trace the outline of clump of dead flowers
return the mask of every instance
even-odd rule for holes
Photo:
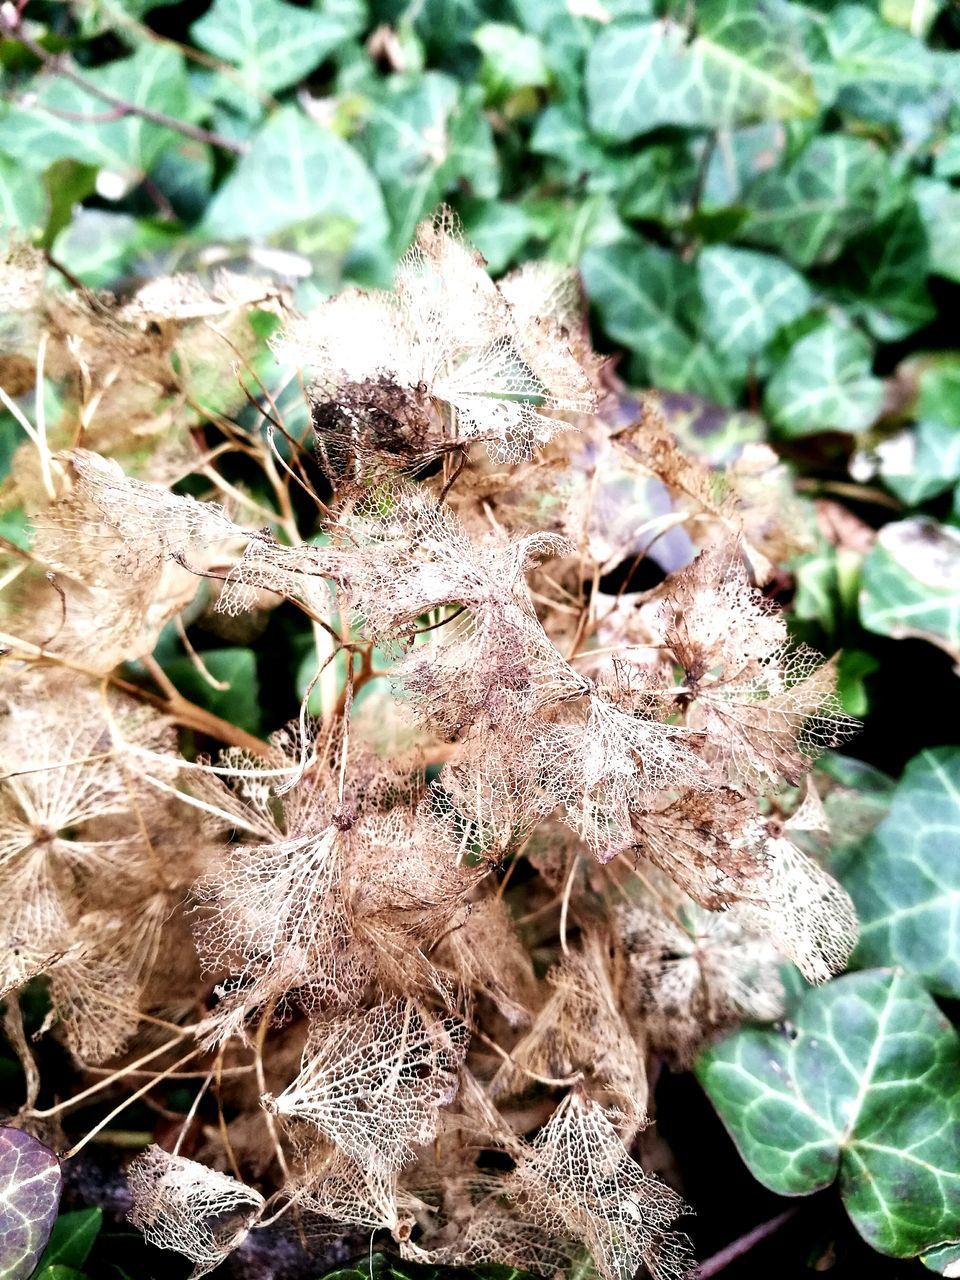
[[[663,1280],[690,1272],[680,1197],[632,1158],[655,1063],[687,1064],[705,1039],[743,1020],[778,1017],[783,958],[817,982],[842,968],[857,934],[850,899],[802,846],[827,826],[809,771],[816,754],[845,736],[830,663],[790,643],[783,618],[762,589],[804,534],[780,466],[757,446],[720,471],[677,446],[652,403],[627,419],[603,402],[609,378],[589,348],[576,278],[542,262],[493,283],[447,213],[421,226],[389,292],[346,292],[297,318],[274,288],[245,278],[157,281],[127,302],[48,288],[43,264],[24,248],[7,253],[2,400],[26,433],[4,499],[31,516],[30,549],[3,542],[0,901],[8,1030],[23,1054],[29,1092],[18,1123],[62,1137],[71,1106],[110,1091],[118,1103],[72,1150],[166,1077],[197,1080],[195,1106],[174,1141],[150,1147],[129,1166],[134,1221],[154,1243],[185,1253],[203,1275],[265,1223],[290,1212],[304,1233],[382,1230],[406,1257],[454,1265],[497,1261],[552,1276],[587,1256],[606,1280],[629,1280],[641,1264]],[[201,615],[241,630],[278,607],[298,610],[312,632],[317,664],[298,719],[263,743],[181,697],[152,655],[162,629],[175,625],[204,677],[185,628]],[[43,974],[53,1028],[89,1081],[75,1096],[43,1108],[14,993]],[[296,440],[253,363],[250,316],[280,320],[275,355],[303,381],[316,452]],[[218,758],[184,751],[183,728],[224,745]],[[645,592],[632,587],[636,566],[654,560],[664,580]],[[229,480],[223,463],[239,458],[257,482]],[[59,418],[48,423],[43,387],[59,387]],[[244,396],[262,411],[254,426],[241,426]],[[192,1127],[214,1097],[219,1120]]]

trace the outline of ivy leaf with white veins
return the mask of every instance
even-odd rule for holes
[[[592,245],[582,257],[580,267],[588,297],[597,309],[603,327],[611,337],[629,347],[638,359],[635,381],[647,381],[663,389],[691,391],[719,403],[732,403],[733,395],[727,371],[707,345],[692,331],[703,310],[694,266],[657,246],[632,238],[607,245]]]
[[[380,182],[393,229],[392,242],[398,253],[410,245],[418,220],[428,215],[462,174],[476,194],[492,198],[499,189],[499,163],[489,125],[477,101],[480,91],[461,90],[454,78],[432,70],[414,77],[391,76],[371,104],[369,117],[355,142]]]
[[[885,525],[879,532],[876,541],[864,561],[859,606],[862,625],[868,630],[898,639],[912,637],[929,640],[960,662],[960,531],[931,519],[918,517]]]
[[[817,105],[808,61],[789,8],[776,0],[701,0],[696,9],[697,33],[692,40],[686,28],[670,19],[612,24],[596,38],[587,60],[586,87],[591,126],[597,133],[622,142],[662,125],[696,128],[727,128],[762,119],[788,119],[813,116]]]
[[[806,1195],[838,1181],[843,1202],[857,1230],[877,1252],[908,1258],[960,1237],[960,1038],[929,996],[911,977],[884,969],[848,975],[804,993],[792,1011],[790,1035],[778,1030],[742,1029],[700,1056],[695,1072],[755,1178],[780,1195]]]
[[[876,144],[865,139],[835,134],[815,137],[787,170],[772,171],[755,180],[741,199],[751,212],[741,231],[743,239],[776,250],[801,268],[833,261],[848,240],[878,222],[889,210],[893,181],[884,154]]]
[[[884,403],[884,382],[871,373],[872,351],[870,341],[856,329],[828,321],[796,341],[768,384],[765,400],[767,414],[785,436],[796,437],[829,430],[854,433],[864,430],[876,420]]]
[[[346,141],[306,117],[296,107],[285,107],[273,114],[252,140],[249,152],[243,156],[209,203],[200,229],[208,236],[232,239],[270,237],[295,226],[302,233],[342,228],[352,252],[375,252],[383,246],[388,230],[381,190],[360,155]]]
[[[51,1150],[27,1133],[12,1128],[0,1128],[0,1267],[5,1280],[25,1280],[32,1275],[49,1237],[56,1217],[62,1188],[62,1178],[59,1160]]]
[[[104,99],[62,76],[37,75],[28,105],[15,106],[0,121],[0,151],[22,163],[29,171],[42,171],[58,160],[71,159],[117,174],[127,186],[143,179],[164,149],[181,141],[177,133],[138,114],[135,110],[113,113]],[[180,119],[187,117],[189,106],[186,71],[182,55],[163,45],[149,43],[127,58],[118,59],[102,67],[83,71],[83,79],[90,85],[139,107]]]
[[[274,0],[215,0],[214,5],[189,29],[192,39],[207,52],[236,66],[242,72],[246,95],[275,93],[300,81],[331,53],[350,34],[344,24],[325,14]]]
[[[717,245],[702,250],[697,264],[704,305],[704,331],[718,353],[738,365],[746,363],[760,354],[778,329],[803,315],[812,304],[812,291],[802,276],[774,255]]]
[[[861,924],[860,942],[852,960],[857,966],[898,965],[916,976],[934,993],[960,999],[960,832],[960,748],[937,748],[918,755],[908,765],[894,795],[890,813],[851,858],[843,880],[856,905]]]

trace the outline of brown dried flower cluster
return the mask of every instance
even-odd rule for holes
[[[383,1231],[406,1257],[446,1264],[503,1263],[551,1276],[591,1261],[605,1280],[630,1280],[640,1266],[666,1280],[691,1272],[679,1194],[642,1169],[630,1151],[648,1115],[648,1072],[657,1059],[686,1066],[706,1039],[741,1022],[779,1016],[783,959],[815,983],[844,967],[858,928],[849,898],[801,844],[827,826],[810,773],[813,760],[852,730],[835,697],[833,664],[789,642],[785,622],[761,588],[804,530],[796,511],[769,507],[771,460],[754,452],[721,472],[677,446],[653,402],[624,424],[603,400],[611,380],[589,348],[576,278],[544,263],[493,282],[446,212],[420,227],[389,292],[347,291],[299,317],[258,281],[159,281],[129,301],[49,291],[29,250],[10,251],[1,287],[14,319],[3,400],[25,431],[2,502],[32,518],[31,544],[3,543],[0,894],[4,995],[44,976],[53,1029],[84,1069],[112,1063],[90,1088],[132,1092],[128,1072],[149,1063],[158,1083],[185,1061],[201,1065],[197,1116],[216,1098],[217,1122],[185,1127],[172,1151],[153,1145],[131,1165],[132,1219],[152,1242],[184,1253],[204,1275],[268,1220],[288,1211],[302,1233]],[[164,638],[176,631],[200,678],[218,687],[190,638],[196,622],[223,636],[255,636],[277,608],[299,619],[317,657],[299,716],[265,743],[183,697],[163,670]],[[315,457],[283,418],[244,320],[253,312],[283,323],[273,346],[288,387],[296,365],[306,390]],[[63,420],[24,408],[46,373],[62,386]],[[662,568],[659,586],[633,590],[634,567],[652,557]],[[33,1082],[20,1123],[49,1118]],[[242,415],[231,367],[263,418]],[[226,748],[215,758],[196,754],[196,733]]]

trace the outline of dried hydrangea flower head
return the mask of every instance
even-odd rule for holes
[[[704,733],[709,751],[734,784],[757,789],[786,780],[797,783],[818,753],[841,742],[855,726],[843,713],[834,691],[835,677],[830,667],[808,648],[787,648],[785,622],[752,585],[736,546],[721,546],[705,553],[670,581],[660,603],[659,622],[664,643],[680,665],[684,680],[675,696],[678,705],[690,709],[690,722]]]
[[[574,1087],[538,1134],[530,1151],[519,1161],[509,1190],[523,1217],[561,1238],[581,1240],[604,1280],[631,1280],[641,1264],[658,1280],[686,1280],[696,1272],[687,1239],[670,1229],[684,1208],[678,1196],[632,1160],[602,1106],[588,1098],[581,1087]]]
[[[564,426],[541,410],[589,413],[597,406],[591,378],[564,340],[570,318],[570,289],[539,290],[537,301],[544,308],[542,331],[532,329],[530,305],[534,291],[517,281],[511,291],[518,307],[489,279],[481,257],[465,244],[453,215],[444,210],[434,222],[421,223],[415,241],[398,265],[392,294],[344,293],[288,327],[279,350],[308,372],[319,455],[335,484],[361,479],[371,466],[385,470],[414,470],[453,447],[481,440],[498,462],[517,461]]]
[[[133,1217],[152,1241],[184,1252],[203,1275],[262,1224],[267,1193],[314,1239],[341,1230],[388,1231],[405,1257],[443,1264],[511,1266],[630,1280],[640,1265],[666,1280],[687,1276],[690,1251],[673,1226],[684,1206],[626,1151],[645,1122],[649,1067],[687,1064],[705,1037],[779,1012],[778,956],[819,982],[843,966],[857,932],[851,901],[801,844],[824,823],[815,791],[795,803],[815,756],[850,730],[835,698],[833,664],[789,645],[785,620],[757,587],[804,534],[783,494],[784,472],[768,450],[749,450],[719,471],[680,448],[655,408],[596,407],[601,383],[574,274],[541,262],[494,282],[447,210],[420,226],[387,291],[348,290],[299,318],[286,314],[276,351],[300,365],[323,479],[283,416],[251,313],[283,304],[254,281],[157,280],[126,302],[82,291],[48,297],[37,254],[14,255],[0,281],[10,303],[12,359],[0,358],[0,376],[58,384],[62,421],[26,427],[13,496],[38,515],[31,553],[2,548],[10,625],[0,721],[0,913],[7,988],[43,974],[65,1042],[83,1064],[149,1045],[148,1064],[186,1039],[203,1077],[195,1108],[229,1101],[227,1132],[205,1123],[198,1157],[256,1178],[258,1189],[155,1147],[132,1163]],[[264,742],[189,700],[164,666],[173,630],[204,689],[223,692],[203,658],[211,634],[252,645],[273,608],[301,672],[277,671],[269,686],[304,699],[293,727]],[[230,746],[219,758],[175,734],[173,724]],[[634,583],[648,553],[665,577],[649,592]],[[222,411],[202,414],[204,378]],[[185,939],[192,926],[206,978]]]
[[[288,1120],[308,1122],[360,1166],[398,1168],[411,1161],[414,1147],[430,1142],[436,1131],[440,1109],[456,1094],[457,1069],[465,1051],[465,1029],[462,1023],[431,1017],[409,1000],[389,1000],[360,1013],[314,1023],[304,1051],[300,1074],[279,1097],[263,1099],[268,1110]]]

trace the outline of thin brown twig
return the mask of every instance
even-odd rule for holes
[[[133,697],[154,707],[182,726],[204,734],[216,740],[241,749],[264,759],[273,759],[277,754],[276,749],[266,742],[188,700],[178,693],[176,698],[157,695],[114,674],[106,676],[110,684]],[[104,679],[103,674],[92,670],[62,655],[51,653],[27,641],[0,633],[0,658],[8,657],[32,663],[47,663],[64,667],[92,679]]]
[[[20,44],[36,57],[53,74],[69,81],[85,92],[114,108],[123,115],[135,115],[152,123],[179,133],[196,141],[206,143],[236,155],[244,155],[248,149],[247,144],[227,138],[222,135],[125,99],[98,86],[66,64],[60,55],[52,55],[39,43],[22,30],[17,19],[12,20],[0,9],[0,32],[4,37]]]
[[[799,1211],[799,1207],[791,1207],[780,1214],[754,1228],[726,1246],[701,1264],[699,1271],[700,1280],[709,1280],[748,1252],[756,1245],[776,1232]]]

